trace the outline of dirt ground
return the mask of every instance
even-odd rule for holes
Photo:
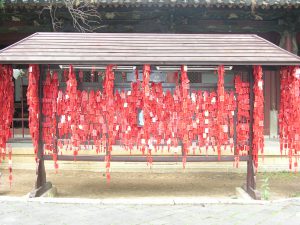
[[[108,185],[104,174],[99,172],[75,171],[70,171],[60,170],[57,175],[52,171],[48,171],[47,179],[53,183],[58,188],[58,197],[104,198],[123,197],[172,196],[186,196],[227,197],[236,198],[235,193],[235,187],[238,187],[245,183],[245,178],[246,174],[242,173],[214,172],[188,172],[164,173],[144,172],[135,173],[131,172],[125,173],[115,172],[111,174],[111,181]],[[300,173],[295,173],[281,172],[279,173],[260,173],[257,177],[257,188],[262,191],[269,189],[269,195],[270,199],[274,199],[292,197],[300,197]],[[11,188],[9,187],[7,171],[2,171],[0,190],[0,195],[15,196],[22,196],[27,194],[33,188],[35,177],[35,171],[31,170],[13,170],[14,179]]]

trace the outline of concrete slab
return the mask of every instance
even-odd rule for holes
[[[52,186],[52,187],[43,194],[42,193],[41,197],[48,198],[52,198],[57,197],[57,187],[53,185]]]
[[[239,199],[249,200],[253,200],[252,199],[249,195],[244,189],[240,187],[236,187],[236,194]]]

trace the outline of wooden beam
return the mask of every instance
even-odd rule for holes
[[[217,156],[194,155],[196,156],[187,156],[187,162],[234,162],[236,156],[232,155],[225,156],[221,156],[219,160]],[[147,162],[147,156],[128,156],[112,155],[110,161],[113,162]],[[179,155],[177,156],[152,156],[153,162],[182,162],[183,155]],[[76,157],[76,161],[85,161],[104,162],[106,156],[102,155],[79,155],[77,156]],[[58,160],[65,161],[74,161],[74,156],[72,155],[58,155]],[[52,156],[50,155],[45,155],[43,160],[52,160]],[[246,161],[248,160],[248,156],[240,156],[240,161]]]

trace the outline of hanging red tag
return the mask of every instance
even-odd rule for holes
[[[300,101],[299,93],[300,91],[300,71],[299,67],[290,66],[281,69],[281,88],[280,86],[281,93],[280,100],[279,123],[280,149],[282,154],[284,153],[288,155],[289,159],[289,167],[291,170],[294,166],[296,171],[298,165],[297,161],[299,157],[300,153],[300,142],[299,138],[300,134],[300,107],[299,109]]]
[[[262,155],[264,153],[263,148],[264,150],[264,103],[263,82],[263,78],[262,67],[260,66],[254,66],[253,68],[254,84],[253,90],[254,94],[254,100],[253,121],[253,132],[252,153],[255,167],[257,168],[258,164],[258,157],[259,151]]]

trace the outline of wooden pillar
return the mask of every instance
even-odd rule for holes
[[[253,156],[252,154],[253,150],[253,144],[252,146],[253,138],[253,125],[254,117],[253,119],[254,101],[254,94],[253,89],[254,85],[253,74],[253,69],[252,66],[249,70],[249,77],[250,97],[250,114],[249,133],[249,149],[248,153],[247,170],[247,177],[245,191],[254,199],[259,200],[260,198],[260,194],[256,189],[256,174],[254,169]]]
[[[43,131],[42,126],[43,128],[43,119],[42,108],[43,102],[42,104],[43,92],[43,75],[44,71],[41,65],[39,68],[39,84],[38,88],[39,102],[39,135],[38,148],[37,159],[38,159],[36,171],[36,175],[35,190],[34,190],[30,193],[30,197],[39,197],[44,193],[51,188],[52,188],[52,184],[50,182],[46,182],[46,172],[44,163],[43,140],[42,136]]]
[[[36,190],[37,189],[44,185],[46,182],[46,175],[44,163],[43,154],[43,143],[42,136],[43,128],[42,130],[43,120],[42,108],[43,88],[43,75],[42,75],[44,71],[42,70],[42,66],[40,66],[39,69],[40,74],[39,75],[39,84],[38,88],[39,102],[39,134],[38,151],[37,156],[38,160],[37,164],[37,178],[35,186]]]
[[[237,146],[237,130],[238,118],[237,114],[238,112],[237,101],[238,103],[237,96],[238,98],[235,85],[234,83],[234,96],[236,100],[236,106],[234,112],[233,120],[234,126],[233,125],[234,131],[233,137],[234,145],[234,156],[237,156],[238,155]],[[236,75],[234,75],[234,82],[235,84]]]

